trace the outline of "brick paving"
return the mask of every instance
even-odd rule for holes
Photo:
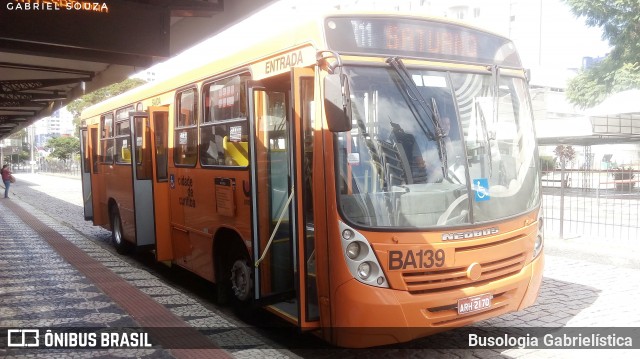
[[[227,318],[204,307],[196,300],[167,285],[144,269],[137,268],[105,249],[101,243],[90,240],[76,228],[60,221],[70,213],[59,210],[74,202],[65,200],[65,189],[56,194],[61,201],[47,200],[46,195],[33,196],[36,187],[27,188],[27,182],[23,177],[22,188],[12,187],[11,198],[0,202],[0,293],[0,328],[36,328],[143,327],[152,334],[155,341],[153,349],[107,349],[103,350],[39,349],[20,349],[0,347],[0,356],[17,357],[60,357],[87,358],[91,357],[192,358],[234,357],[239,358],[278,358],[295,357],[293,353],[274,349],[262,339],[249,333],[232,318]],[[42,201],[44,212],[24,201],[28,198]],[[202,334],[194,329],[202,329],[206,327],[216,329]],[[170,341],[177,336],[182,336],[178,345]],[[154,327],[167,327],[171,329],[154,331]],[[3,332],[0,341],[6,338]]]

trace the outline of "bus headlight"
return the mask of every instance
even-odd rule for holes
[[[367,262],[362,262],[358,267],[358,276],[363,279],[368,279],[371,273],[371,265]]]
[[[355,236],[354,232],[350,229],[346,229],[342,231],[342,235],[343,239],[347,240],[351,240]]]
[[[361,251],[359,242],[352,242],[347,245],[346,253],[349,258],[353,260],[354,260],[359,256],[360,252]]]
[[[536,239],[535,243],[534,244],[533,254],[533,258],[535,258],[540,254],[543,247],[543,236],[540,234],[539,234]]]
[[[538,227],[538,234],[534,243],[533,254],[533,259],[534,259],[541,253],[544,243],[544,221],[542,216],[541,215],[538,219],[539,226]]]
[[[344,222],[339,221],[341,237],[341,242],[346,264],[352,276],[360,282],[365,284],[378,287],[389,288],[388,282],[386,278],[371,246],[365,237],[361,234],[348,226]]]

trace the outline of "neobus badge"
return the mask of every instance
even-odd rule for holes
[[[441,236],[443,241],[452,240],[468,239],[473,238],[491,235],[498,234],[499,230],[496,226],[491,228],[487,228],[479,230],[473,230],[461,232],[445,233]]]

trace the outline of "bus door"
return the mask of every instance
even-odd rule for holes
[[[292,105],[294,122],[296,126],[293,130],[293,134],[295,153],[294,157],[296,171],[295,184],[296,212],[298,220],[296,249],[297,248],[295,265],[298,308],[299,312],[299,324],[302,330],[307,330],[319,327],[319,315],[316,267],[316,237],[314,213],[313,168],[314,147],[316,148],[314,133],[314,70],[310,68],[294,68],[291,75],[292,87]]]
[[[84,215],[85,220],[89,220],[93,219],[93,210],[91,186],[91,147],[89,146],[88,129],[84,127],[80,129],[81,162],[81,175],[83,199]]]
[[[155,230],[152,179],[151,134],[149,114],[145,112],[129,112],[130,119],[131,137],[131,146],[123,146],[123,151],[128,150],[131,162],[134,166],[133,175],[134,209],[136,237],[136,243],[137,247],[155,244]]]
[[[156,240],[156,260],[160,261],[173,260],[173,255],[171,239],[169,186],[168,163],[168,118],[169,116],[167,107],[149,107],[149,112],[151,120],[151,139],[152,149],[151,154],[153,166],[153,195],[155,226]]]
[[[98,154],[99,142],[99,124],[98,123],[88,126],[88,138],[90,162],[90,173],[91,191],[90,196],[83,198],[91,203],[94,225],[105,225],[109,223],[109,218],[107,208],[101,204],[106,202],[105,197],[106,196],[105,191],[104,175],[101,171],[100,159]]]
[[[317,298],[315,292],[315,277],[310,288],[307,284],[307,275],[314,275],[308,266],[313,266],[313,249],[301,237],[313,232],[312,226],[307,228],[308,217],[305,211],[309,194],[304,175],[298,177],[296,169],[308,164],[304,159],[300,158],[306,137],[302,132],[307,126],[296,127],[293,123],[298,123],[302,106],[308,110],[313,99],[313,71],[309,69],[295,69],[293,77],[286,73],[280,82],[270,81],[252,89],[253,140],[252,157],[253,169],[252,173],[253,239],[254,258],[258,265],[255,269],[255,298],[264,304],[271,303],[270,308],[284,318],[304,328],[317,327]],[[315,298],[309,300],[308,293]]]
[[[265,87],[249,87],[251,102],[252,121],[251,126],[253,140],[251,149],[252,177],[252,244],[254,261],[258,264],[254,271],[254,296],[261,304],[279,303],[279,314],[293,322],[297,322],[297,304],[290,299],[295,298],[294,277],[294,216],[294,204],[292,188],[291,114],[288,108],[288,79],[277,84],[272,83]]]

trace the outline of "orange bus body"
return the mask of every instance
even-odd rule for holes
[[[133,248],[153,250],[158,261],[168,261],[214,283],[220,301],[246,308],[259,304],[289,322],[343,347],[367,347],[407,341],[525,308],[535,303],[541,283],[544,260],[535,141],[525,133],[533,128],[524,73],[507,39],[458,24],[413,16],[356,14],[328,15],[244,50],[214,59],[202,66],[162,82],[147,84],[83,111],[83,182],[85,186],[85,217],[113,232],[114,242],[121,253]],[[330,31],[353,25],[354,43],[343,43]],[[498,43],[489,64],[477,43]],[[410,144],[423,150],[414,156],[431,160],[412,162]],[[411,101],[415,95],[428,97],[427,106]],[[423,46],[418,41],[427,33],[436,40]],[[343,115],[351,130],[338,130]],[[442,45],[447,37],[464,45]],[[371,47],[377,36],[385,38],[379,47]],[[330,85],[338,78],[337,95]],[[440,163],[429,173],[429,163]],[[400,138],[413,138],[407,146]]]

